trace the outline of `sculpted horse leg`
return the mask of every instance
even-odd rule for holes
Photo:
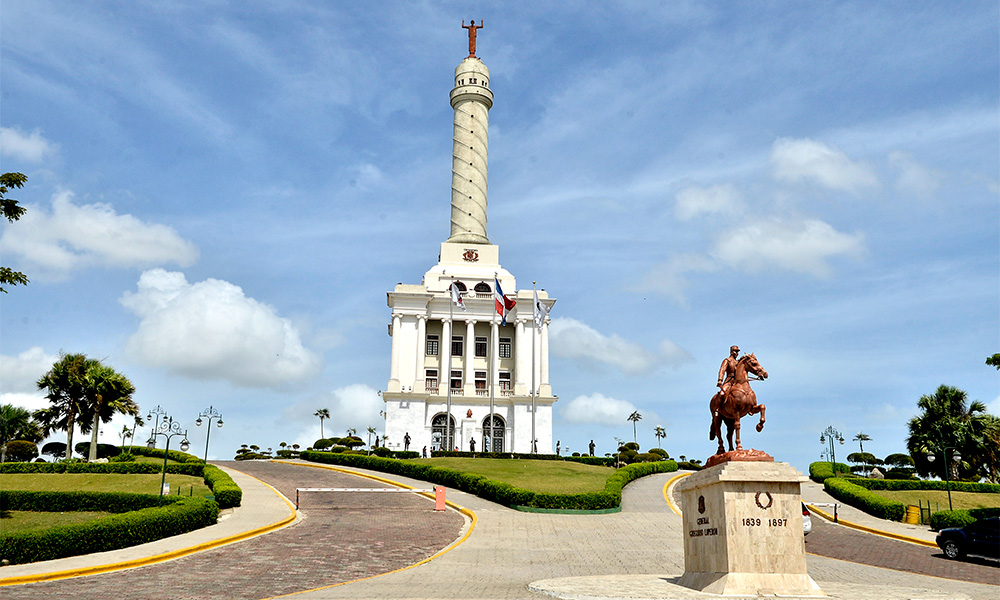
[[[721,429],[721,425],[722,417],[719,413],[719,407],[722,401],[720,393],[716,393],[713,397],[710,403],[710,410],[712,414],[712,421],[710,426],[709,441],[718,438],[719,445],[717,453],[724,453],[723,439]]]
[[[754,408],[759,409],[761,417],[759,422],[756,426],[756,431],[761,432],[764,427],[765,419],[765,412],[766,406],[761,404]]]

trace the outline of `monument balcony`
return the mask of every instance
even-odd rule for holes
[[[475,390],[476,396],[483,397],[485,397],[489,395],[489,390],[487,389],[482,388],[478,388]]]

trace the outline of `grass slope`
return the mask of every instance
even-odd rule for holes
[[[424,462],[433,466],[482,475],[493,480],[508,483],[516,487],[540,493],[550,493],[571,494],[602,491],[608,478],[615,472],[613,468],[569,462],[549,460],[513,460],[505,459],[442,457],[427,459],[417,459],[416,462]]]
[[[0,533],[5,535],[18,532],[44,529],[57,526],[78,524],[104,517],[113,514],[106,512],[45,512],[23,511],[1,511],[0,516]]]
[[[909,505],[916,506],[920,503],[926,506],[929,501],[936,511],[937,509],[948,510],[948,492],[944,490],[871,490],[874,494]],[[990,493],[983,493],[961,492],[951,491],[953,509],[966,509],[996,507],[1000,507],[1000,494]]]
[[[0,488],[8,490],[47,491],[67,491],[129,492],[134,493],[159,494],[161,474],[118,474],[70,473],[51,473],[47,474],[0,474]],[[212,493],[205,484],[202,478],[168,473],[165,480],[170,484],[171,495],[176,495],[179,490],[182,495],[204,496]]]

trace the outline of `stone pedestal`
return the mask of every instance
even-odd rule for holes
[[[730,595],[771,595],[826,596],[807,574],[800,492],[801,475],[787,463],[761,462],[725,462],[691,475],[678,484],[681,500],[684,528],[685,571],[678,584],[707,593]]]

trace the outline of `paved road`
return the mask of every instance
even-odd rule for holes
[[[588,516],[520,513],[460,492],[449,491],[449,499],[476,512],[476,527],[465,541],[424,565],[338,586],[326,586],[407,566],[455,541],[467,521],[454,511],[434,514],[428,501],[408,494],[384,494],[377,499],[384,509],[331,503],[332,497],[318,495],[305,498],[302,508],[306,518],[295,525],[253,539],[157,565],[103,575],[46,583],[0,588],[4,600],[63,598],[83,599],[226,598],[252,600],[308,590],[293,597],[308,600],[512,598],[516,599],[626,597],[697,598],[697,594],[672,584],[683,571],[681,520],[663,500],[662,490],[671,475],[656,475],[631,483],[624,491],[622,513]],[[1000,569],[984,565],[966,565],[935,559],[936,549],[897,542],[874,542],[872,536],[824,524],[814,517],[816,529],[807,542],[809,574],[832,596],[840,598],[878,598],[882,600],[965,598],[993,600],[1000,596]],[[271,483],[294,499],[294,487],[382,487],[348,475],[310,467],[254,462],[231,465]],[[887,557],[899,562],[892,570],[824,557],[817,554],[857,556],[874,563]],[[939,560],[945,576],[966,580],[928,577]],[[424,487],[421,482],[391,476],[402,483]]]

